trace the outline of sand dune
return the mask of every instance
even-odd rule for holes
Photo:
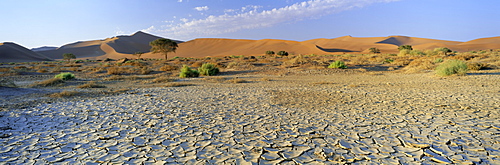
[[[292,54],[317,54],[321,55],[326,54],[353,53],[369,53],[369,48],[376,48],[380,49],[382,53],[397,53],[400,45],[412,45],[414,49],[424,50],[433,49],[440,47],[447,47],[458,52],[477,50],[500,49],[500,37],[483,38],[464,42],[451,41],[403,36],[373,37],[360,37],[344,36],[339,38],[328,39],[324,38],[308,40],[300,42],[296,41],[269,39],[257,40],[235,39],[207,38],[196,39],[186,42],[178,41],[179,47],[176,53],[170,53],[169,57],[179,56],[180,57],[194,57],[244,55],[248,56],[253,55],[263,55],[266,51],[271,50],[276,52],[281,51],[286,51]],[[83,41],[73,43],[62,46],[56,49],[51,48],[45,49],[36,49],[38,53],[42,54],[53,59],[61,59],[63,53],[72,53],[81,59],[101,59],[110,58],[117,59],[126,57],[133,58],[132,54],[138,52],[144,52],[142,57],[147,58],[164,58],[163,54],[154,54],[150,52],[149,42],[158,39],[159,37],[139,31],[132,35],[128,36],[119,36],[101,40]]]
[[[15,43],[7,42],[3,43],[0,43],[0,62],[22,62],[43,61],[52,61],[52,59],[43,55],[30,50],[22,46]]]
[[[77,58],[96,59],[115,58],[133,57],[132,54],[138,52],[149,52],[150,50],[149,42],[157,39],[162,37],[159,37],[142,32],[139,31],[134,34],[130,36],[119,36],[105,39],[101,40],[85,41],[81,41],[65,45],[58,48],[54,50],[40,51],[38,52],[52,58],[57,59],[61,59],[63,53],[71,53],[76,54]]]
[[[271,39],[257,40],[227,39],[196,39],[194,40],[179,44],[179,47],[176,53],[172,53],[172,56],[189,57],[221,56],[236,55],[264,55],[265,52],[269,50],[277,52],[280,51],[286,51],[292,54],[294,54],[325,53],[319,49],[312,44],[297,42],[298,41],[276,40]]]

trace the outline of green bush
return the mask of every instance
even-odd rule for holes
[[[440,76],[449,76],[454,74],[461,75],[465,75],[468,70],[467,68],[467,64],[465,62],[458,60],[449,60],[445,62],[436,67],[436,74]]]
[[[202,65],[202,66],[198,68],[199,73],[202,75],[211,76],[215,75],[219,73],[219,68],[215,67],[215,65],[214,64],[206,63]]]
[[[184,65],[181,70],[181,73],[179,75],[180,78],[198,77],[199,76],[199,72],[196,70],[192,70],[186,65]]]
[[[370,53],[380,53],[380,49],[373,47],[374,48],[369,48]]]
[[[284,51],[280,51],[276,54],[282,56],[287,56],[290,54],[288,52]]]
[[[441,58],[437,58],[439,59],[435,59],[434,63],[439,63],[443,62],[443,59]]]
[[[347,67],[343,61],[334,61],[336,62],[332,62],[328,67],[329,68],[335,68],[346,69]]]
[[[55,76],[54,78],[57,78],[63,80],[68,80],[73,79],[75,78],[74,74],[67,72],[63,73],[61,73]]]
[[[410,45],[402,45],[398,47],[398,50],[401,50],[399,51],[404,50],[413,50],[412,46]]]
[[[264,54],[269,55],[274,55],[276,53],[273,51],[266,51],[266,53]]]

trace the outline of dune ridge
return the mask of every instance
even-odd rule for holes
[[[168,57],[196,57],[242,55],[248,56],[252,55],[255,56],[262,55],[269,50],[277,52],[280,51],[286,51],[292,54],[332,54],[355,53],[370,53],[369,48],[378,48],[383,53],[398,53],[398,47],[402,45],[412,45],[414,49],[425,50],[431,50],[440,47],[447,47],[454,51],[462,52],[476,50],[500,49],[500,37],[481,38],[465,42],[452,41],[414,37],[402,36],[374,37],[360,37],[344,36],[330,39],[324,38],[313,39],[304,41],[298,41],[271,39],[252,40],[246,39],[204,38],[195,39],[186,42],[173,40],[179,44],[179,47],[175,53],[169,53]],[[148,43],[161,37],[139,31],[131,35],[118,36],[101,40],[81,41],[64,45],[56,49],[50,48],[33,49],[39,54],[52,59],[61,59],[63,53],[73,53],[80,59],[102,59],[111,58],[115,59],[124,58],[135,58],[132,54],[139,52],[143,52],[142,58],[164,58],[163,54],[152,54]],[[17,60],[22,62],[22,58]]]
[[[6,42],[4,43],[0,43],[0,62],[23,62],[44,61],[52,61],[53,59],[38,53],[30,50],[25,47],[22,46],[15,43],[10,42]]]
[[[100,40],[84,41],[80,41],[64,45],[56,49],[52,50],[43,50],[38,52],[54,59],[62,59],[62,54],[69,53],[75,54],[76,58],[87,59],[98,59],[113,58],[134,57],[131,55],[137,52],[142,52],[147,54],[150,50],[149,42],[157,39],[162,37],[155,36],[144,32],[139,31],[129,36],[124,35]],[[180,43],[183,41],[175,41]]]

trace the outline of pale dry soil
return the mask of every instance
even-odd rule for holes
[[[136,89],[132,92],[113,95],[77,98],[0,111],[0,164],[98,164],[103,163],[124,164],[347,164],[431,164],[442,163],[465,164],[500,164],[500,75],[496,72],[438,78],[431,73],[407,74],[385,72],[380,74],[357,74],[338,73],[326,75],[291,75],[287,76],[249,75],[240,76],[248,83],[232,83],[203,80],[199,78],[186,79],[181,83],[192,83],[196,86],[172,87],[153,87]]]

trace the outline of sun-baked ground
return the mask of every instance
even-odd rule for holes
[[[198,163],[266,164],[349,163],[404,164],[417,163],[498,164],[500,157],[500,108],[500,71],[492,57],[467,55],[431,57],[401,57],[389,55],[347,55],[339,56],[251,57],[237,57],[193,59],[126,61],[83,61],[79,63],[26,63],[2,65],[4,77],[22,88],[1,87],[2,103],[0,122],[1,161],[16,164],[35,162],[40,163],[128,163],[132,164],[163,163],[193,164]],[[485,70],[470,71],[466,76],[439,77],[432,71],[441,59],[462,59],[475,66],[483,66]],[[179,67],[183,65],[198,67],[207,62],[213,63],[221,68],[221,75],[195,78],[178,78]],[[44,82],[60,72],[73,72],[77,79],[53,83]],[[325,67],[330,63],[338,60],[346,61],[349,69],[330,69]]]

